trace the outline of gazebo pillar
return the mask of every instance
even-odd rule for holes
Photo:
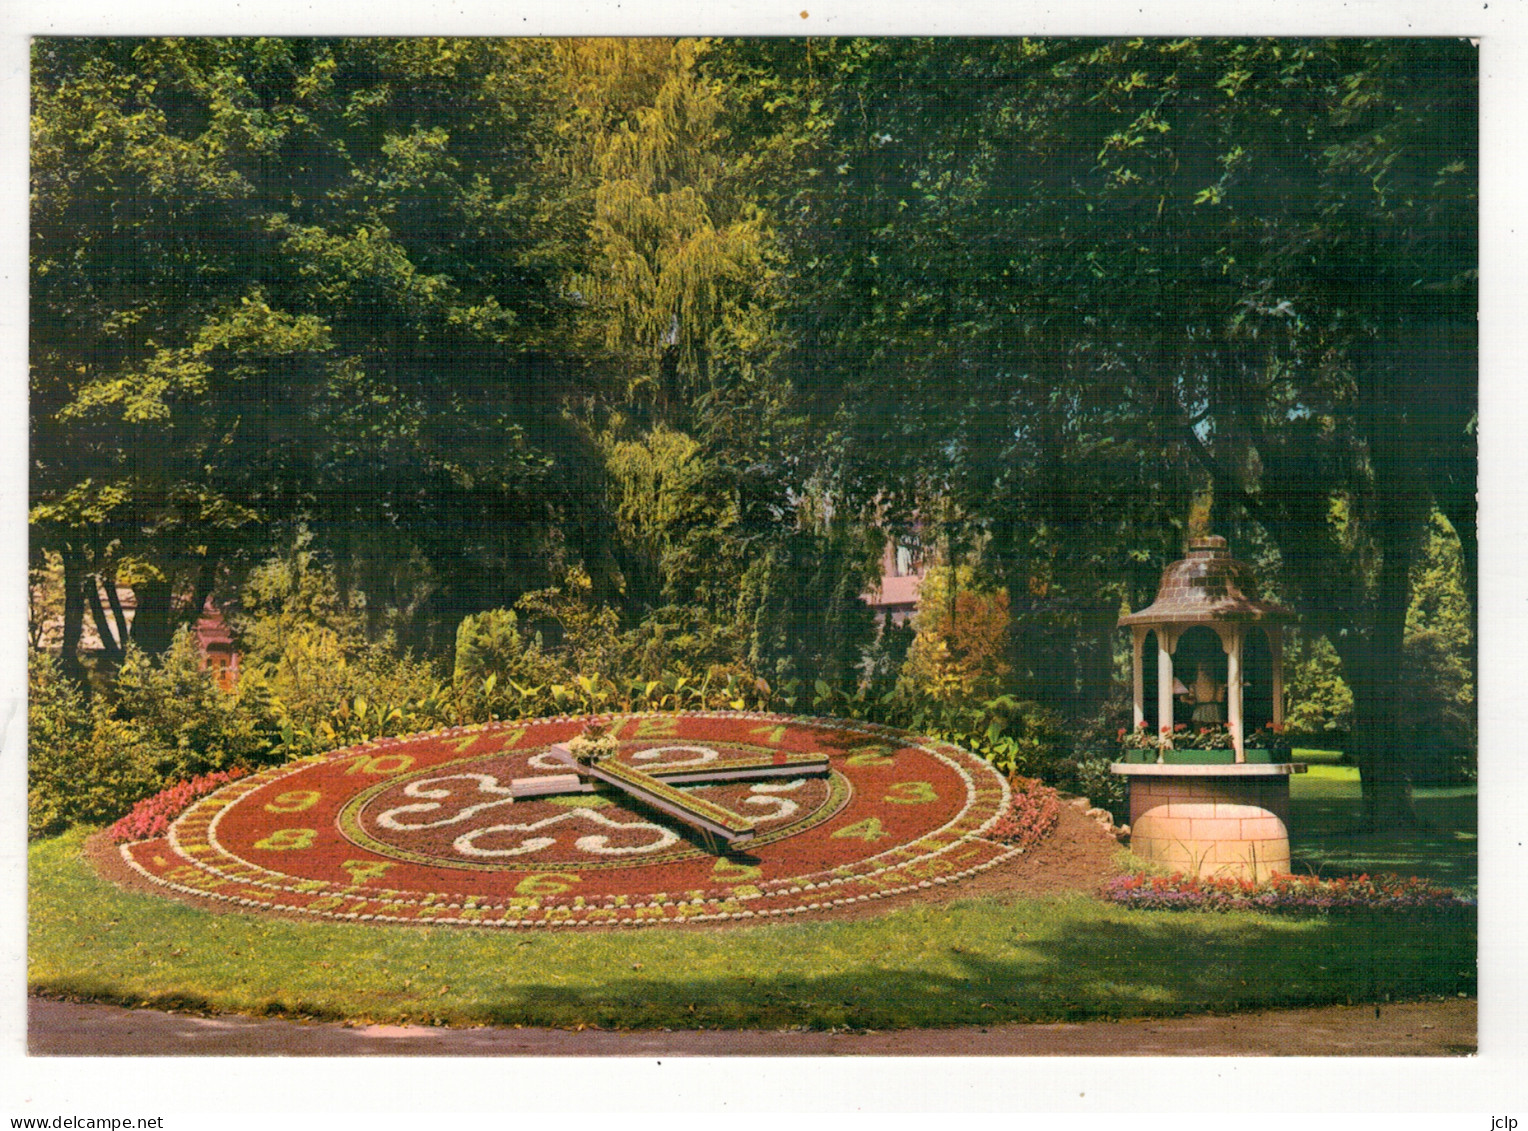
[[[1133,729],[1139,729],[1145,721],[1144,708],[1144,684],[1143,661],[1144,640],[1147,629],[1137,626],[1132,628],[1132,712],[1133,718],[1132,725]]]
[[[1245,763],[1242,656],[1243,630],[1238,626],[1233,626],[1222,641],[1227,657],[1227,684],[1226,691],[1228,727],[1231,733],[1237,763]]]
[[[1158,645],[1158,737],[1167,736],[1169,741],[1174,729],[1173,706],[1173,687],[1174,681],[1172,652],[1170,648],[1171,631],[1164,626],[1157,629]],[[1164,761],[1164,751],[1159,747],[1157,761]]]

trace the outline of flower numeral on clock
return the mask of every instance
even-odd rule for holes
[[[881,839],[888,835],[883,829],[881,822],[878,818],[872,817],[841,829],[831,834],[834,839],[860,839],[869,842]]]
[[[264,806],[265,811],[275,813],[294,813],[311,808],[321,799],[321,792],[317,790],[294,790],[281,793]]]
[[[355,758],[345,773],[352,774],[385,775],[402,773],[414,765],[414,757],[404,754],[362,755]],[[474,741],[479,736],[472,736]]]
[[[907,781],[894,783],[883,800],[901,804],[918,804],[936,801],[938,796],[930,783],[925,781]]]
[[[280,851],[306,849],[311,847],[318,831],[311,828],[280,828],[272,831],[268,836],[254,843],[253,848]]]
[[[520,881],[514,889],[517,894],[530,896],[559,894],[567,891],[573,886],[582,882],[582,877],[575,873],[552,872],[533,874]]]
[[[882,744],[875,744],[867,746],[856,748],[846,760],[846,765],[858,767],[891,765],[894,761],[892,755],[894,751],[892,747]]]

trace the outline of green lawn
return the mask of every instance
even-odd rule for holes
[[[1331,919],[1125,911],[1088,898],[971,901],[903,910],[855,922],[791,923],[718,931],[648,929],[623,933],[521,933],[317,923],[205,911],[151,896],[123,892],[95,875],[80,855],[83,831],[33,844],[30,853],[30,986],[34,991],[125,1003],[237,1012],[438,1023],[627,1027],[907,1027],[1156,1015],[1475,993],[1475,931],[1473,914],[1415,920],[1369,915]]]
[[[1291,843],[1294,871],[1326,875],[1356,872],[1392,872],[1429,878],[1473,896],[1477,889],[1477,787],[1421,788],[1414,790],[1415,808],[1429,827],[1421,831],[1402,830],[1365,833],[1357,831],[1360,786],[1357,767],[1340,765],[1338,752],[1296,749],[1294,759],[1310,764],[1307,773],[1291,777]]]

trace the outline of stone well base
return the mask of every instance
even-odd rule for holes
[[[1238,878],[1259,881],[1291,867],[1288,829],[1289,773],[1303,772],[1305,766],[1287,763],[1270,765],[1206,766],[1174,765],[1115,765],[1114,770],[1130,777],[1131,849],[1137,856],[1198,876]]]

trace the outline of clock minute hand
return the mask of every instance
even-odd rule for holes
[[[734,758],[708,765],[687,765],[665,766],[661,764],[642,767],[641,772],[670,784],[690,784],[708,782],[739,781],[829,773],[830,761],[826,754],[779,752]]]
[[[830,769],[829,756],[822,754],[782,752],[731,759],[714,765],[654,765],[641,768],[643,773],[669,784],[690,784],[754,780],[828,773]],[[510,782],[511,795],[517,798],[595,791],[596,786],[575,773],[514,778]]]

